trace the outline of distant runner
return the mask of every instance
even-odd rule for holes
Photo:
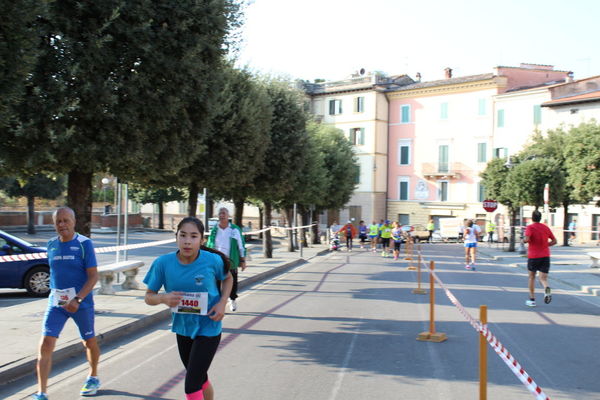
[[[544,301],[547,305],[552,301],[551,289],[548,284],[547,279],[550,267],[550,251],[549,247],[555,245],[557,242],[551,230],[545,225],[540,223],[542,215],[538,210],[532,212],[533,223],[526,227],[524,242],[529,244],[528,249],[528,267],[529,275],[528,280],[529,296],[529,300],[526,301],[526,305],[532,307],[536,307],[535,294],[535,280],[536,274],[539,270],[539,280],[545,290]]]

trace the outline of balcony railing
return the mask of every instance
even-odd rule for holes
[[[423,163],[421,164],[423,176],[429,179],[460,179],[462,175],[461,172],[469,170],[472,170],[462,163]]]

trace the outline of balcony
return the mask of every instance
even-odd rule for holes
[[[460,179],[462,175],[461,176],[461,171],[464,171],[468,169],[467,166],[462,163],[421,163],[422,171],[423,176],[427,179],[445,180]]]

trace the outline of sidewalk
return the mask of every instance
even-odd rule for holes
[[[554,281],[559,282],[576,290],[596,296],[600,296],[600,268],[590,268],[591,260],[587,253],[590,252],[600,252],[600,248],[596,246],[590,246],[578,245],[567,247],[556,245],[551,248],[551,266],[549,276],[550,282]],[[526,254],[521,255],[518,251],[512,252],[505,251],[501,248],[493,247],[488,247],[487,243],[483,242],[478,245],[478,252],[495,260],[507,261],[513,265],[527,272],[527,258]]]
[[[42,321],[47,302],[45,298],[3,308],[0,317],[0,336],[2,340],[0,351],[0,385],[30,374],[34,375]],[[109,341],[170,317],[170,310],[163,306],[147,306],[144,301],[145,289],[120,291],[113,295],[95,295],[96,315],[95,327],[99,343]],[[282,247],[275,248],[271,259],[264,258],[262,254],[262,245],[254,245],[250,252],[251,260],[246,271],[239,271],[239,289],[303,263],[310,259],[328,252],[326,244],[304,248],[302,259],[299,251],[291,253],[286,251],[284,242]],[[84,354],[78,331],[74,323],[67,322],[56,347],[53,357],[54,363],[76,354]],[[144,277],[138,275],[137,279],[140,284]],[[114,285],[117,290],[120,286]]]

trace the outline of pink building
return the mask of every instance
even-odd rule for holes
[[[496,67],[492,73],[452,78],[452,69],[446,68],[446,79],[427,82],[420,82],[388,90],[387,95],[389,103],[387,217],[408,224],[426,224],[431,217],[437,225],[440,218],[452,217],[485,219],[489,218],[481,206],[485,191],[481,184],[479,175],[491,158],[509,155],[501,148],[495,146],[495,127],[504,125],[504,111],[496,109],[494,96],[507,92],[547,84],[563,82],[568,78],[569,71],[555,71],[552,66],[521,64],[520,67]]]

